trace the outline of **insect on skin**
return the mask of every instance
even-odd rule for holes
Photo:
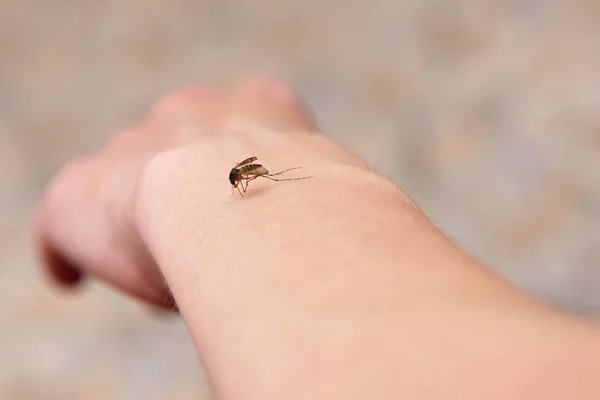
[[[257,163],[252,163],[257,160],[257,157],[250,157],[240,162],[233,168],[231,170],[229,174],[229,181],[232,186],[232,197],[233,195],[233,188],[237,189],[241,196],[244,197],[242,192],[239,187],[241,187],[244,193],[246,193],[249,182],[260,177],[276,181],[283,181],[298,180],[312,178],[312,176],[301,177],[297,178],[290,178],[282,179],[273,177],[289,171],[301,168],[301,167],[292,168],[272,174],[262,165]]]

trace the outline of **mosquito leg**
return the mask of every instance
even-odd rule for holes
[[[293,178],[287,178],[283,179],[273,178],[273,176],[276,176],[289,171],[295,170],[300,168],[302,167],[294,167],[296,168],[292,168],[281,171],[273,174],[269,174],[261,175],[262,177],[275,181],[279,181],[298,180],[312,178],[312,176]]]
[[[308,179],[314,177],[312,176],[301,177],[295,178],[289,178],[281,179],[273,178],[272,175],[261,175],[261,177],[275,181],[284,181],[299,180]]]
[[[246,187],[244,191],[244,194],[247,190],[249,182],[259,177],[260,176],[255,176],[255,177],[247,179],[246,182]]]
[[[236,183],[235,187],[238,191],[242,197],[244,197],[241,191],[240,192],[239,186],[241,182],[242,181],[240,181]],[[243,185],[242,186],[243,188]]]

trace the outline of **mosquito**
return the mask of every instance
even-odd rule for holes
[[[229,174],[229,181],[232,186],[232,197],[233,195],[233,189],[237,189],[241,196],[243,197],[247,190],[249,182],[260,177],[276,181],[283,181],[298,180],[312,178],[312,176],[293,178],[287,178],[283,179],[274,177],[289,171],[295,170],[302,167],[297,167],[288,169],[272,174],[262,165],[253,162],[257,160],[257,157],[250,157],[235,165],[231,170]],[[240,185],[243,191],[240,190]]]

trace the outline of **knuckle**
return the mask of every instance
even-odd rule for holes
[[[105,142],[104,148],[108,150],[129,148],[139,135],[138,130],[133,128],[128,128],[116,132]]]
[[[298,96],[294,90],[288,85],[276,79],[267,76],[258,75],[247,78],[239,84],[238,89],[243,92],[249,93],[261,97],[265,97],[289,105],[299,105],[300,101]]]
[[[52,180],[46,193],[47,207],[51,213],[58,210],[68,203],[67,198],[73,191],[78,186],[78,182],[84,181],[85,176],[89,168],[90,157],[82,157],[70,161],[61,168]]]
[[[194,108],[203,103],[210,101],[213,97],[211,91],[201,86],[189,86],[177,90],[163,97],[152,107],[151,114],[169,114],[183,109]]]
[[[88,166],[90,161],[90,157],[82,157],[71,160],[62,167],[57,176],[57,180],[61,181],[70,180],[78,177],[86,170]]]

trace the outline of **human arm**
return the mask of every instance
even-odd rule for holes
[[[41,245],[54,275],[75,276],[75,269],[96,276],[146,301],[160,305],[165,295],[164,277],[172,291],[216,394],[223,398],[475,398],[563,398],[570,393],[579,398],[597,398],[599,388],[595,380],[598,338],[595,328],[534,301],[483,267],[443,236],[402,190],[369,169],[362,161],[332,141],[316,133],[284,88],[265,82],[246,85],[225,98],[204,92],[182,92],[159,105],[145,122],[116,136],[102,153],[74,164],[56,180],[40,210],[38,230]],[[272,171],[302,165],[297,174],[310,174],[315,178],[289,182],[253,181],[245,198],[232,195],[225,176],[234,163],[254,154]]]

